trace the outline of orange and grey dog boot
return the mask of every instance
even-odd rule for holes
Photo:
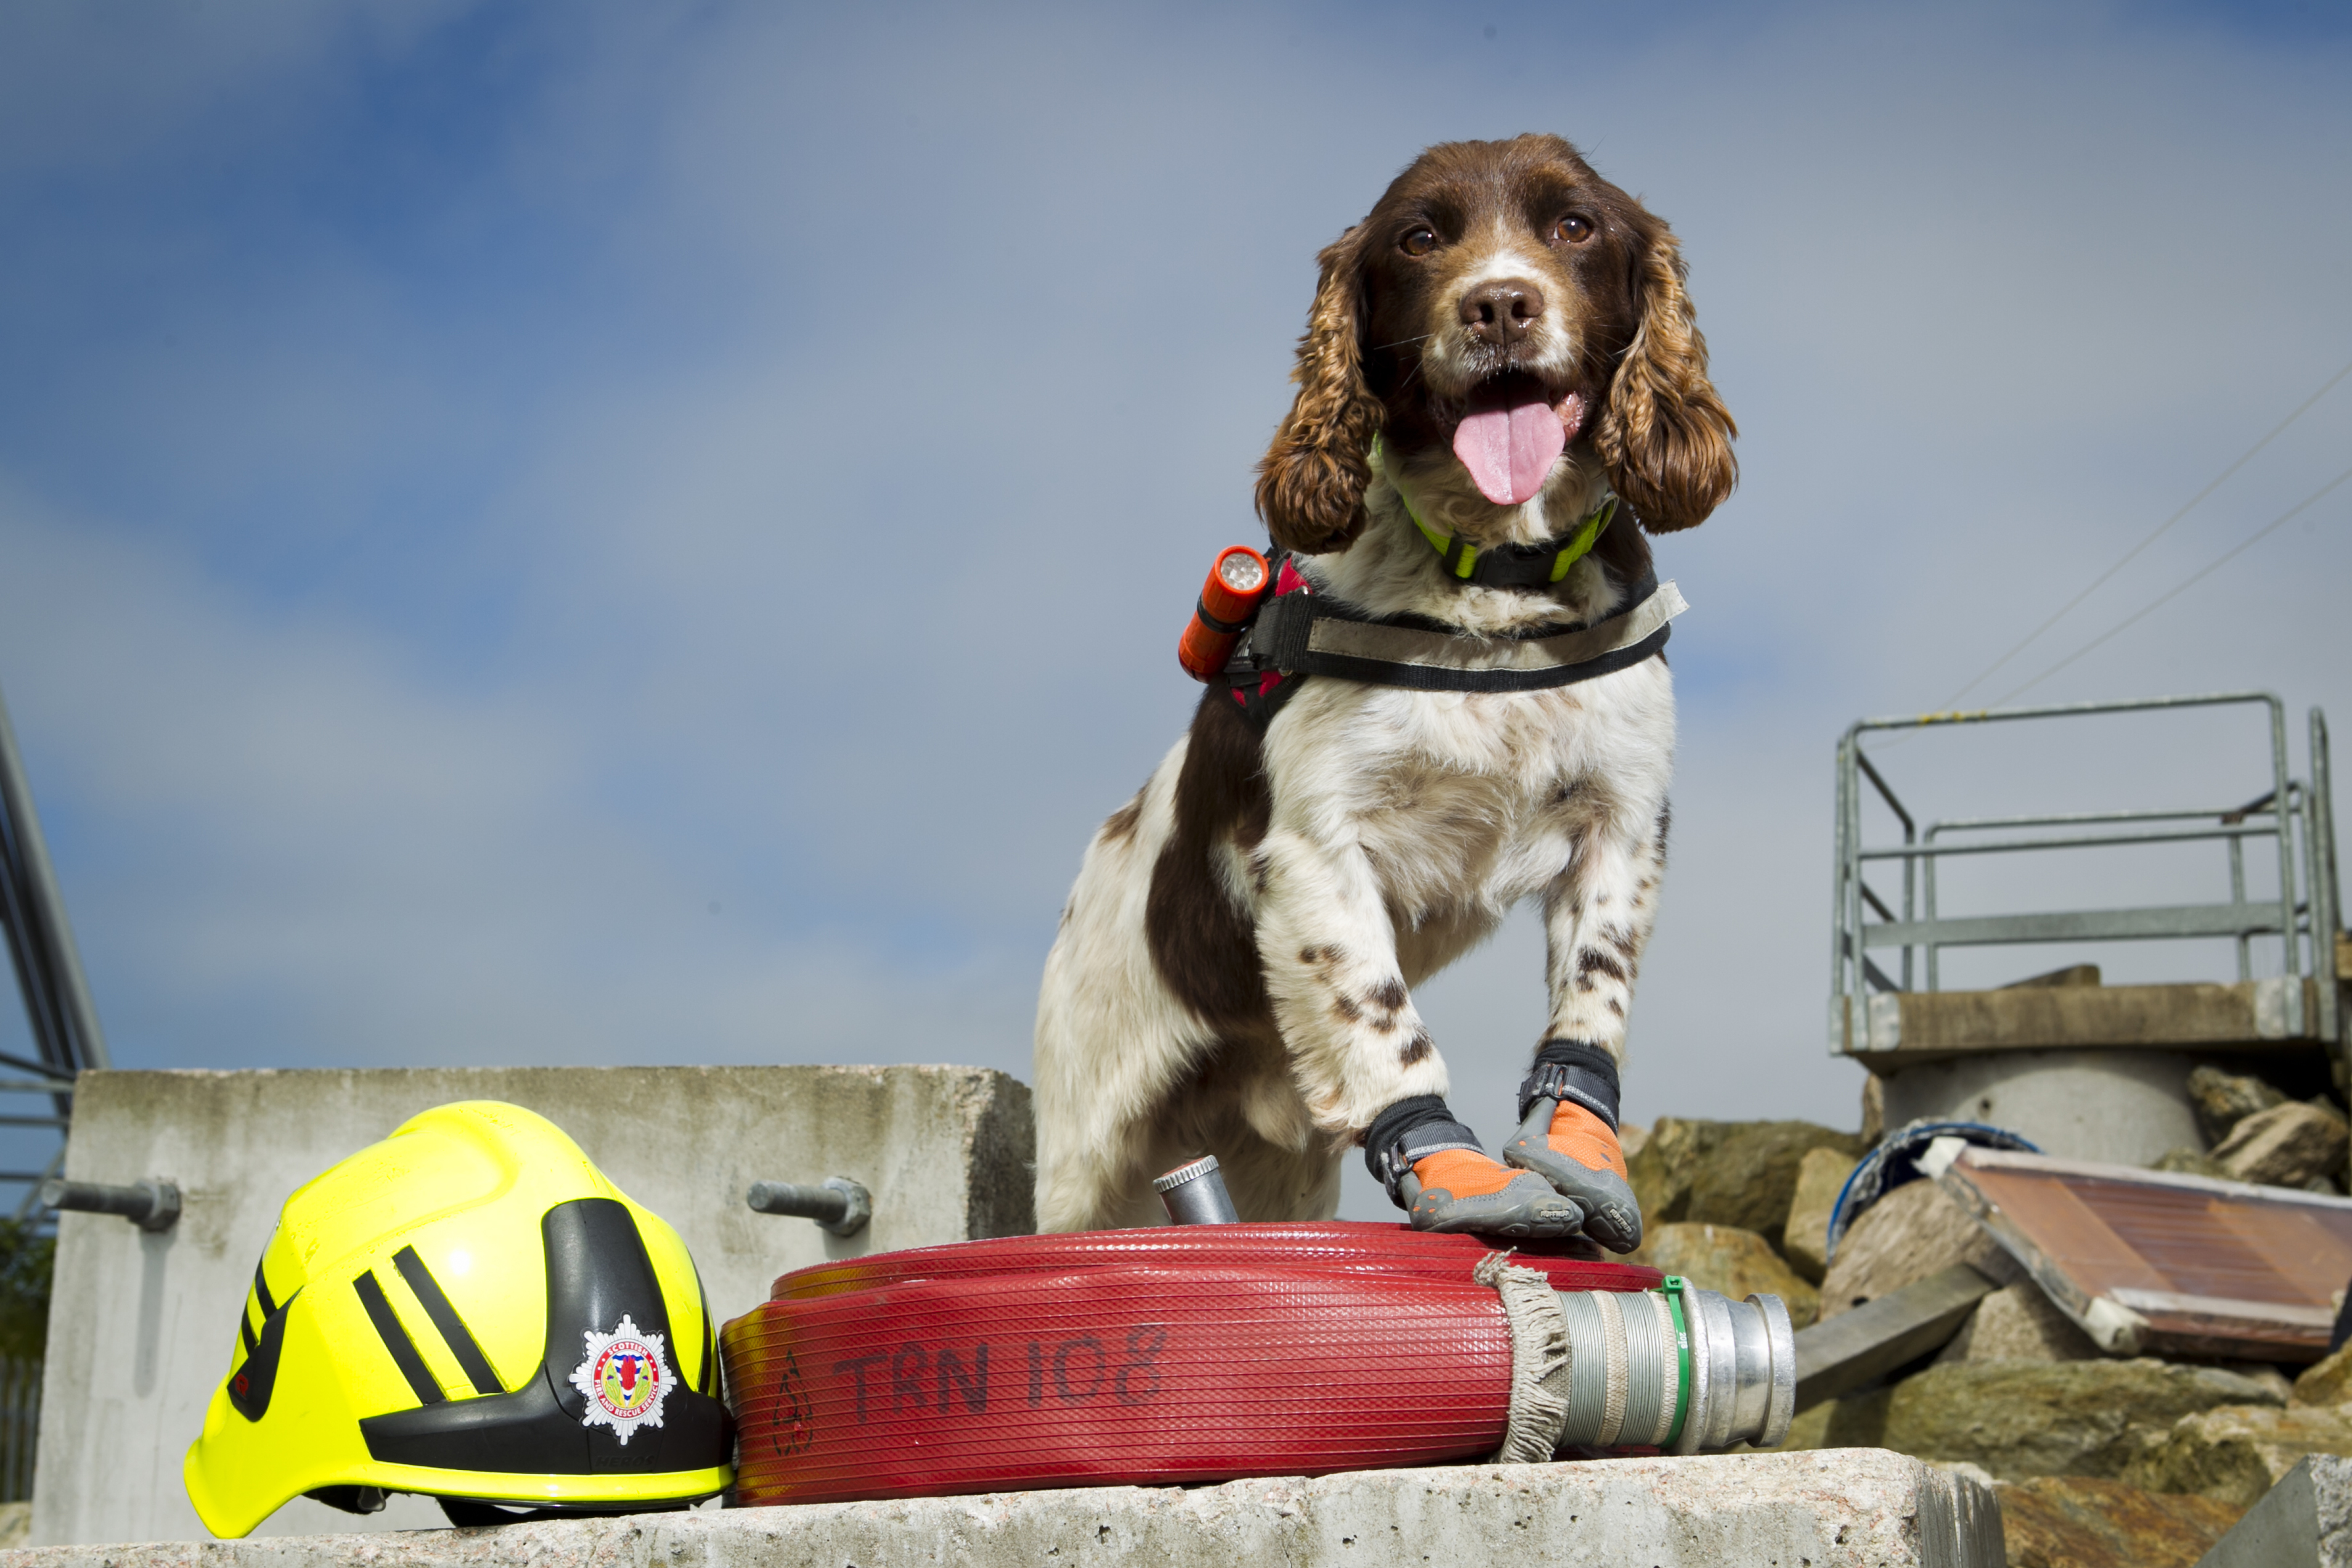
[[[1443,1098],[1424,1095],[1398,1102],[1381,1114],[1366,1135],[1366,1161],[1416,1230],[1537,1238],[1574,1236],[1584,1224],[1583,1209],[1537,1176],[1507,1169],[1484,1153],[1473,1131],[1453,1120]]]
[[[1614,1061],[1599,1047],[1579,1042],[1546,1041],[1520,1090],[1521,1126],[1503,1150],[1503,1163],[1537,1174],[1584,1210],[1583,1234],[1615,1252],[1629,1252],[1640,1246],[1643,1225],[1618,1136],[1619,1081]]]

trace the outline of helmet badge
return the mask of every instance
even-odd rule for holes
[[[612,1333],[583,1331],[584,1359],[569,1378],[587,1401],[583,1426],[604,1425],[612,1428],[624,1447],[639,1426],[662,1426],[661,1409],[674,1379],[665,1361],[665,1335],[641,1331],[625,1312]]]

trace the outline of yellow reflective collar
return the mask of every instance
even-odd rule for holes
[[[1544,581],[1554,584],[1562,580],[1575,563],[1590,552],[1614,518],[1618,499],[1612,493],[1573,530],[1551,546],[1556,551]],[[1391,482],[1400,500],[1417,530],[1441,558],[1444,569],[1458,580],[1470,581],[1475,575],[1482,554],[1492,555],[1454,536],[1441,534],[1423,521],[1400,486]],[[1374,435],[1369,456],[1376,469],[1385,467],[1381,437]]]

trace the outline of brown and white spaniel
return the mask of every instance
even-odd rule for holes
[[[1300,682],[1265,722],[1224,683],[1212,683],[1186,735],[1092,839],[1045,971],[1035,1037],[1040,1227],[1062,1231],[1159,1222],[1150,1176],[1204,1152],[1218,1157],[1243,1219],[1322,1218],[1336,1212],[1342,1154],[1371,1132],[1403,1148],[1395,1108],[1439,1106],[1418,1121],[1445,1127],[1446,1067],[1410,990],[1491,933],[1520,900],[1540,898],[1548,932],[1549,1044],[1569,1043],[1608,1079],[1604,1162],[1614,1153],[1614,1086],[1639,959],[1653,925],[1666,845],[1675,710],[1666,662],[1655,655],[1572,684],[1526,691],[1421,690],[1318,675]],[[1297,395],[1259,468],[1257,510],[1307,587],[1368,617],[1450,633],[1470,658],[1534,634],[1604,623],[1654,581],[1645,537],[1701,523],[1735,486],[1734,424],[1714,390],[1670,228],[1554,136],[1432,146],[1319,258],[1320,279],[1297,359]],[[1480,552],[1557,544],[1613,497],[1620,509],[1556,583],[1465,583],[1440,548],[1448,538]],[[1639,1215],[1586,1215],[1585,1231],[1621,1249],[1639,1240]],[[1551,1089],[1601,1111],[1597,1097]]]

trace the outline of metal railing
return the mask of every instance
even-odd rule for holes
[[[38,1359],[0,1358],[0,1503],[30,1501],[32,1495],[38,1432],[44,1363]]]
[[[2284,705],[2272,693],[2240,692],[1859,721],[1842,736],[1838,750],[1832,935],[1832,1030],[1859,1029],[1856,1004],[1871,994],[1939,988],[1939,952],[1949,947],[2119,940],[2231,939],[2241,982],[2252,978],[2253,942],[2277,938],[2284,979],[2282,1024],[2290,1037],[2336,1041],[2345,1037],[2333,949],[2342,913],[2334,848],[2327,729],[2320,709],[2308,713],[2310,777],[2301,782],[2289,776]],[[1918,823],[1862,749],[1865,732],[2229,705],[2263,705],[2269,718],[2270,792],[2241,805],[1960,818]],[[2231,899],[2224,902],[1950,918],[1937,912],[1938,862],[1955,857],[2199,842],[2224,844]],[[2275,846],[2280,891],[2275,899],[2249,900],[2246,891],[2246,844],[2266,838]],[[1863,826],[1865,784],[1902,826],[1901,844],[1866,844]],[[1900,866],[1899,910],[1864,879],[1873,862]],[[2317,1017],[2305,1017],[2305,974],[2317,977]],[[1870,956],[1872,949],[1900,952],[1894,975]]]
[[[26,1184],[16,1217],[33,1214],[40,1182],[58,1173],[63,1161],[63,1136],[70,1120],[74,1078],[83,1068],[108,1067],[109,1057],[58,888],[4,701],[0,703],[0,918],[38,1060],[0,1051],[0,1067],[27,1077],[0,1078],[0,1093],[46,1094],[50,1098],[51,1115],[0,1115],[0,1127],[56,1128],[60,1133],[58,1148],[42,1171],[0,1171],[0,1184]]]

